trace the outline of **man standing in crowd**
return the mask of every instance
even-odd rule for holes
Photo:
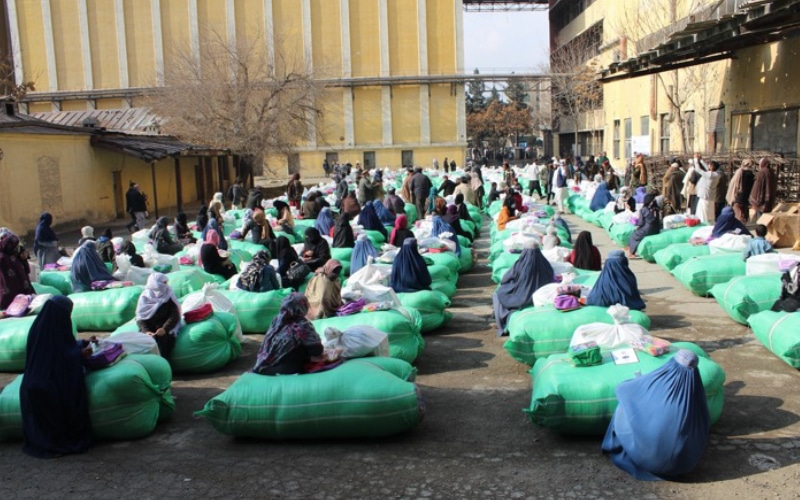
[[[766,157],[760,160],[759,168],[756,174],[754,184],[749,199],[751,207],[755,209],[756,213],[756,220],[764,213],[772,211],[776,196],[777,186],[777,177],[770,168],[769,161]]]
[[[540,201],[544,196],[541,189],[540,179],[541,173],[541,167],[535,160],[531,164],[526,166],[526,176],[530,178],[528,188],[529,196],[533,196],[534,190],[537,194]]]
[[[416,168],[414,174],[411,179],[410,185],[410,189],[413,194],[414,202],[417,208],[418,218],[422,219],[425,217],[426,211],[427,199],[430,193],[432,186],[430,179],[424,175],[421,168]]]
[[[714,207],[714,201],[716,197],[716,188],[719,177],[718,169],[720,165],[716,162],[712,161],[710,165],[706,166],[699,153],[695,153],[694,160],[694,166],[695,172],[700,176],[696,186],[697,199],[696,216],[701,222],[712,223],[715,221]]]
[[[742,163],[740,168],[736,172],[730,182],[726,200],[732,205],[734,211],[735,217],[746,225],[750,216],[749,210],[750,210],[749,198],[754,184],[755,175],[752,169],[752,160],[746,158]]]
[[[442,165],[445,173],[448,173],[449,169],[448,157],[445,157]]]
[[[567,190],[567,182],[570,176],[566,161],[562,159],[554,175],[553,181],[555,188],[555,199],[559,213],[566,213],[565,203],[568,195]]]
[[[132,220],[127,226],[129,232],[137,231],[145,228],[147,215],[147,196],[141,192],[140,186],[132,180],[129,185],[129,189],[126,194],[127,211],[131,216]]]
[[[728,186],[728,178],[724,171],[721,167],[717,169],[718,179],[716,187],[714,200],[715,220],[718,218],[722,210],[726,205],[726,197]]]
[[[441,193],[443,197],[446,197],[452,195],[457,185],[446,175],[443,176],[443,180],[436,194]]]
[[[238,176],[228,190],[227,197],[231,205],[231,210],[236,210],[242,207],[245,200],[245,196],[244,187],[241,179]]]

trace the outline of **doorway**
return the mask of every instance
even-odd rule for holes
[[[114,171],[112,174],[112,178],[114,197],[114,203],[115,217],[118,218],[124,217],[126,208],[124,203],[123,190],[121,175],[121,171]]]
[[[414,165],[413,156],[413,150],[404,150],[401,154],[402,166],[405,167],[411,167]]]
[[[364,152],[363,159],[364,164],[364,168],[368,170],[371,169],[375,168],[375,152]]]
[[[300,172],[300,167],[299,154],[288,154],[288,170],[289,176]]]

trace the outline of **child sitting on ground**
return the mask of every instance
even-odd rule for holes
[[[748,245],[743,252],[743,260],[745,260],[752,256],[773,252],[773,247],[765,238],[767,231],[767,227],[762,224],[757,224],[754,229],[755,235],[750,241]]]

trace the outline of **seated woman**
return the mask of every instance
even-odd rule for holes
[[[493,307],[498,331],[498,336],[502,336],[506,330],[509,318],[512,312],[531,306],[533,303],[532,294],[541,287],[554,281],[554,272],[550,262],[544,257],[539,247],[524,249],[519,258],[503,277],[499,286],[493,295]]]
[[[77,249],[73,255],[73,259],[70,274],[72,284],[73,292],[84,292],[92,290],[92,282],[105,281],[116,281],[100,258],[94,241],[88,241]]]
[[[572,250],[567,260],[577,268],[587,270],[600,271],[602,266],[601,256],[597,247],[593,245],[592,236],[589,231],[583,231],[579,233]]]
[[[636,211],[636,201],[633,197],[631,191],[629,187],[626,186],[621,188],[620,192],[620,196],[616,199],[614,209],[615,214],[627,211],[634,212]]]
[[[396,195],[396,190],[393,188],[388,188],[387,195],[385,201],[385,206],[389,209],[391,213],[397,216],[401,215],[405,213],[405,203],[400,197]]]
[[[464,199],[464,194],[460,193],[456,195],[454,200],[458,213],[460,219],[466,221],[472,221],[467,205]]]
[[[219,246],[220,240],[216,230],[209,230],[206,235],[206,239],[200,249],[198,264],[202,266],[205,272],[221,276],[226,280],[234,276],[237,271],[235,266],[227,257],[223,258],[219,253]]]
[[[0,309],[6,309],[18,294],[31,295],[36,293],[31,283],[28,270],[26,267],[27,262],[20,250],[20,240],[12,231],[6,230],[0,236]]]
[[[571,244],[572,243],[571,232],[569,226],[565,220],[564,220],[560,214],[557,213],[552,216],[551,223],[555,224],[559,226],[565,230],[567,238],[567,242]]]
[[[671,479],[691,471],[697,466],[706,448],[709,435],[710,419],[704,388],[699,371],[697,354],[683,348],[677,352],[674,357],[655,371],[623,382],[616,387],[616,395],[619,402],[602,443],[602,450],[616,466],[639,480]]]
[[[294,292],[284,299],[278,314],[273,320],[265,336],[257,356],[257,360],[252,372],[264,375],[283,375],[304,373],[306,363],[316,361],[322,356],[323,352],[322,342],[314,327],[306,317],[309,309],[309,302],[304,295]]]
[[[97,241],[97,240],[94,234],[94,228],[91,226],[85,226],[80,229],[81,237],[78,241],[78,247],[84,243],[89,240],[93,241]]]
[[[333,248],[354,248],[355,242],[355,238],[353,230],[350,224],[351,219],[348,213],[344,212],[339,215],[339,216],[333,229],[333,239],[332,244]]]
[[[142,257],[137,254],[135,245],[130,241],[125,241],[120,248],[120,255],[126,255],[130,258],[130,262],[132,266],[143,268],[146,266]]]
[[[498,230],[504,230],[508,222],[518,219],[515,209],[514,205],[515,205],[513,197],[507,195],[503,202],[503,205],[498,217],[497,222],[497,226]]]
[[[792,313],[800,310],[800,264],[794,264],[790,269],[783,273],[781,280],[782,285],[780,298],[773,304],[771,310],[778,312],[783,311]]]
[[[613,194],[609,191],[608,186],[606,182],[600,182],[594,194],[590,203],[590,209],[593,211],[601,210],[605,208],[608,203],[615,201]]]
[[[173,255],[184,249],[179,242],[174,241],[168,227],[168,217],[160,217],[151,231],[149,235],[150,240],[153,242],[157,252],[164,254]]]
[[[144,290],[138,299],[135,316],[137,326],[140,332],[153,337],[157,344],[162,357],[169,360],[175,344],[177,335],[181,325],[181,307],[179,302],[168,282],[167,276],[161,273],[155,272],[149,276]]]
[[[112,241],[113,235],[110,228],[106,228],[102,235],[96,240],[97,251],[102,261],[106,263],[115,263],[115,259],[116,253]]]
[[[451,235],[447,238],[455,243],[455,252],[459,257],[461,254],[461,247],[455,230],[438,215],[433,215],[431,235],[433,237],[438,237],[444,233],[448,233]]]
[[[554,224],[549,224],[546,229],[546,233],[542,240],[542,248],[545,250],[549,250],[554,248],[560,245],[561,241],[558,236],[557,229]]]
[[[223,250],[228,250],[228,245],[222,227],[222,219],[214,209],[209,209],[209,220],[205,227],[202,231],[201,236],[202,241],[206,241],[208,232],[212,230],[216,232],[219,239],[218,247]]]
[[[279,236],[276,241],[275,250],[275,255],[278,261],[278,267],[277,271],[280,277],[283,288],[292,288],[296,290],[305,282],[305,276],[293,279],[289,277],[288,272],[292,265],[300,261],[299,257],[286,236]]]
[[[337,310],[342,306],[340,274],[342,269],[342,264],[337,260],[330,258],[323,267],[318,268],[308,284],[305,294],[309,302],[309,311],[306,317],[311,320],[336,316]]]
[[[661,221],[655,198],[655,194],[651,193],[644,198],[644,206],[640,209],[637,227],[629,239],[628,252],[628,257],[635,257],[639,244],[646,236],[658,234],[661,229]]]
[[[393,226],[396,219],[396,216],[385,206],[381,200],[376,200],[373,202],[373,206],[378,217],[381,222],[384,226]]]
[[[491,185],[489,193],[487,199],[487,204],[490,205],[495,201],[499,199],[500,198],[500,194],[498,190],[497,182],[492,182]]]
[[[261,293],[280,289],[281,285],[278,279],[276,271],[270,264],[270,255],[265,251],[259,251],[254,255],[252,260],[244,271],[240,275],[236,284],[237,288],[247,291]]]
[[[293,216],[289,205],[280,200],[273,201],[273,206],[277,212],[277,224],[281,229],[281,231],[296,237],[296,234],[294,230],[295,225]]]
[[[355,192],[350,191],[342,201],[341,213],[346,213],[352,220],[359,215],[361,211],[361,208],[358,202]]]
[[[207,225],[209,221],[208,207],[203,204],[199,210],[196,220],[196,230],[204,233]],[[203,239],[205,238],[205,234],[201,234],[201,238]]]
[[[471,233],[464,229],[461,224],[461,220],[458,214],[458,208],[454,205],[448,205],[445,216],[442,217],[445,223],[452,227],[457,236],[461,236],[468,239],[471,243],[473,241],[473,237]]]
[[[84,353],[74,337],[71,317],[73,302],[65,296],[53,296],[44,305],[31,326],[27,338],[25,370],[19,391],[24,441],[23,452],[38,458],[54,458],[69,454],[86,452],[92,443],[91,422],[88,407],[88,398],[83,361]]]
[[[372,257],[374,261],[379,255],[377,250],[367,236],[368,235],[362,233],[358,237],[354,248],[351,257],[350,274],[353,274],[365,266],[369,257]]]
[[[314,227],[319,231],[321,235],[333,237],[333,229],[335,226],[335,221],[332,214],[330,208],[326,207],[320,211],[319,215],[316,219]]]
[[[304,244],[302,258],[305,263],[313,272],[323,266],[331,257],[330,247],[327,242],[314,227],[308,227],[305,232]]]
[[[629,267],[627,258],[622,250],[612,250],[609,254],[602,270],[586,301],[587,305],[609,307],[616,304],[620,304],[634,310],[643,310],[646,306],[640,294],[636,277]]]
[[[35,233],[34,245],[33,249],[38,261],[39,269],[44,269],[45,265],[57,263],[61,255],[58,245],[58,237],[51,227],[53,220],[53,216],[49,213],[45,212],[41,214]]]
[[[318,201],[319,194],[316,192],[311,192],[303,203],[301,209],[302,219],[316,219],[320,213],[321,207]]]
[[[251,243],[262,245],[268,248],[272,245],[275,240],[275,235],[270,224],[267,222],[265,213],[261,210],[256,210],[249,221],[244,224],[242,235],[242,240],[245,240],[249,234]]]
[[[193,235],[188,223],[187,216],[184,212],[180,212],[176,217],[174,227],[176,237],[179,243],[183,246],[196,242],[196,239]]]
[[[384,239],[388,239],[388,233],[378,217],[372,202],[367,202],[359,215],[358,224],[366,230],[370,230],[380,232],[384,237]]]
[[[736,218],[732,208],[728,206],[723,208],[712,229],[711,238],[718,238],[725,234],[730,233],[746,235],[750,235],[751,234],[743,223]]]
[[[389,244],[399,248],[403,246],[404,241],[409,238],[415,238],[414,233],[408,229],[408,217],[404,214],[396,217],[395,226],[391,233],[389,240]],[[351,269],[351,275],[352,273],[352,267]]]
[[[407,238],[404,242],[398,254],[393,262],[390,277],[389,285],[396,293],[413,292],[424,290],[429,290],[432,282],[431,276],[424,259],[419,253],[416,238]]]

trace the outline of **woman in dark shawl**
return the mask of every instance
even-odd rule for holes
[[[261,347],[257,355],[257,360],[252,372],[264,375],[280,375],[297,374],[305,372],[305,364],[323,355],[322,342],[313,325],[306,317],[309,310],[309,303],[306,297],[302,294],[294,292],[283,300],[278,314],[273,320],[265,336]]]
[[[461,224],[461,220],[458,214],[458,208],[454,205],[449,205],[446,212],[445,216],[442,217],[444,221],[454,229],[457,235],[462,236],[466,238],[471,241],[473,240],[473,235],[463,228]]]
[[[202,266],[205,272],[222,276],[226,281],[236,274],[236,268],[232,262],[227,258],[220,257],[218,244],[220,240],[217,232],[213,230],[209,230],[205,241],[200,249],[199,262]]]
[[[577,268],[587,270],[600,271],[602,266],[600,251],[593,244],[591,233],[588,231],[582,231],[578,236],[571,252],[567,260]]]
[[[396,247],[401,248],[406,239],[415,237],[413,232],[408,229],[408,217],[404,214],[398,216],[396,219],[394,228],[391,233],[389,243],[390,244]]]
[[[388,234],[385,227],[379,219],[372,202],[367,202],[364,206],[359,216],[358,224],[367,230],[379,231],[384,237],[384,239],[388,239]]]
[[[198,215],[196,219],[196,230],[204,233],[209,221],[208,208],[205,204],[199,210]],[[201,234],[201,239],[205,240],[205,234]]]
[[[102,261],[106,263],[115,263],[115,259],[116,253],[112,241],[113,235],[110,228],[106,228],[102,235],[96,240],[97,251]]]
[[[531,306],[533,302],[532,295],[539,288],[554,281],[554,272],[550,263],[543,255],[538,247],[523,250],[519,258],[503,277],[499,286],[493,296],[493,307],[498,330],[498,336],[504,335],[511,312]]]
[[[771,310],[777,312],[783,311],[793,313],[800,310],[800,264],[795,264],[790,268],[784,272],[781,278],[781,293],[780,297],[773,305]]]
[[[448,239],[454,242],[456,247],[455,251],[456,255],[461,256],[461,247],[455,230],[438,215],[433,215],[431,237],[439,237],[443,233],[450,233]]]
[[[731,233],[749,235],[751,234],[743,223],[735,217],[734,210],[730,207],[726,206],[722,210],[714,225],[711,235],[712,238],[718,238],[727,233]]]
[[[309,227],[305,230],[303,253],[303,260],[309,267],[313,271],[323,266],[331,257],[330,247],[327,242],[314,227]]]
[[[333,240],[332,244],[333,248],[354,248],[355,244],[355,236],[350,222],[351,216],[346,212],[342,212],[337,219],[333,232]]]
[[[316,219],[320,213],[321,207],[318,200],[319,195],[318,192],[313,192],[308,195],[306,199],[302,204],[301,214],[304,219]]]
[[[351,219],[352,219],[359,215],[361,211],[361,208],[359,204],[355,192],[349,192],[342,202],[342,207],[341,212],[349,215]]]
[[[278,280],[276,271],[270,264],[270,255],[265,251],[259,251],[254,255],[252,260],[244,271],[241,273],[236,285],[239,289],[247,291],[261,293],[276,290],[280,288],[280,284]]]
[[[630,237],[628,248],[629,257],[635,256],[639,244],[646,236],[658,234],[661,228],[661,222],[658,208],[656,204],[656,194],[650,193],[644,198],[644,206],[640,209],[637,227]]]
[[[622,250],[612,250],[609,254],[602,270],[586,301],[588,305],[607,307],[617,304],[621,304],[631,309],[638,310],[643,310],[646,306],[640,294],[636,277],[629,267],[627,258]]]
[[[176,217],[174,226],[176,235],[179,242],[183,245],[196,242],[196,240],[193,235],[188,225],[187,215],[183,212],[180,212]]]
[[[149,276],[145,287],[137,302],[135,317],[136,323],[140,332],[152,336],[157,344],[162,357],[169,360],[175,344],[177,335],[181,326],[181,307],[179,302],[168,282],[167,275],[156,272]]]
[[[683,188],[683,180],[685,173],[680,167],[680,163],[676,161],[677,162],[672,163],[665,173],[662,180],[662,193],[678,213],[682,212],[682,201],[681,192]]]
[[[705,391],[698,368],[698,356],[691,351],[682,349],[661,367],[647,374],[623,382],[615,388],[618,404],[601,446],[602,450],[616,466],[639,480],[672,479],[693,470],[701,459],[707,445],[711,423]]]
[[[609,202],[613,202],[615,199],[611,192],[609,191],[608,186],[606,182],[601,182],[598,186],[590,203],[590,208],[592,211],[603,210]]]
[[[174,255],[182,250],[183,248],[181,244],[173,240],[172,235],[169,230],[168,225],[169,221],[167,217],[160,217],[156,222],[156,224],[149,234],[149,238],[154,244],[157,251],[162,254]]]
[[[759,168],[755,176],[754,184],[750,193],[749,202],[750,206],[756,210],[756,219],[763,213],[772,211],[775,199],[777,188],[777,177],[772,171],[769,164],[769,160],[765,157],[760,160]]]
[[[297,236],[294,229],[295,225],[290,206],[281,200],[274,200],[273,206],[277,213],[277,223],[280,227],[282,231],[294,237]]]
[[[396,217],[380,200],[376,200],[373,202],[373,206],[378,217],[381,222],[384,226],[393,226],[395,221]]]
[[[353,274],[362,268],[367,264],[368,257],[372,257],[375,261],[379,255],[377,250],[367,236],[368,235],[362,233],[358,237],[354,248],[351,257],[350,274]]]
[[[51,213],[46,212],[41,214],[35,233],[34,245],[33,249],[38,261],[40,269],[44,269],[44,266],[48,264],[55,264],[61,256],[58,246],[58,237],[51,227],[53,220]]]
[[[293,263],[298,262],[300,258],[286,236],[279,236],[276,241],[275,248],[275,256],[278,261],[278,267],[277,271],[281,278],[282,288],[293,288],[296,290],[305,280],[305,276],[294,280],[290,279],[287,274]]]
[[[102,281],[116,281],[100,258],[94,241],[87,241],[74,252],[70,274],[73,291],[74,293],[90,291],[93,282]]]
[[[16,296],[20,294],[31,295],[36,293],[31,284],[28,272],[25,265],[25,262],[20,254],[18,237],[12,231],[4,231],[0,237],[0,309],[5,309],[9,306]]]
[[[146,266],[142,257],[136,253],[136,248],[134,244],[130,241],[125,241],[120,248],[119,255],[126,255],[130,258],[130,262],[132,266],[143,268]]]
[[[491,205],[492,203],[500,198],[500,194],[497,188],[497,183],[492,181],[491,185],[487,200],[487,205]],[[463,195],[459,194],[461,195],[463,200]]]
[[[615,214],[625,212],[626,210],[632,212],[636,212],[636,201],[632,195],[629,187],[625,186],[620,190],[620,194],[615,203],[614,210]]]
[[[341,293],[341,284],[340,277],[342,266],[338,260],[330,259],[325,265],[316,270],[314,275],[309,282],[305,292],[305,295],[309,302],[309,311],[306,317],[311,320],[332,317],[336,316],[336,313],[343,304]]]
[[[91,424],[88,407],[88,393],[85,381],[82,350],[74,338],[71,316],[73,304],[69,298],[55,295],[46,302],[31,326],[27,339],[25,372],[19,391],[24,439],[23,451],[32,456],[40,458],[54,458],[68,454],[85,452],[92,445]]]
[[[219,238],[219,243],[218,247],[223,250],[228,250],[228,246],[227,241],[216,217],[211,217],[208,223],[203,230],[201,234],[201,240],[206,241],[207,234],[210,230],[214,230]]]
[[[330,208],[326,207],[320,211],[319,215],[316,219],[314,227],[324,236],[332,236],[332,230],[335,226],[335,222],[332,214]]]
[[[419,253],[417,245],[417,240],[414,238],[408,238],[404,242],[392,265],[392,269],[390,277],[389,285],[396,293],[413,292],[424,290],[429,290],[432,282],[431,275],[423,258]]]

